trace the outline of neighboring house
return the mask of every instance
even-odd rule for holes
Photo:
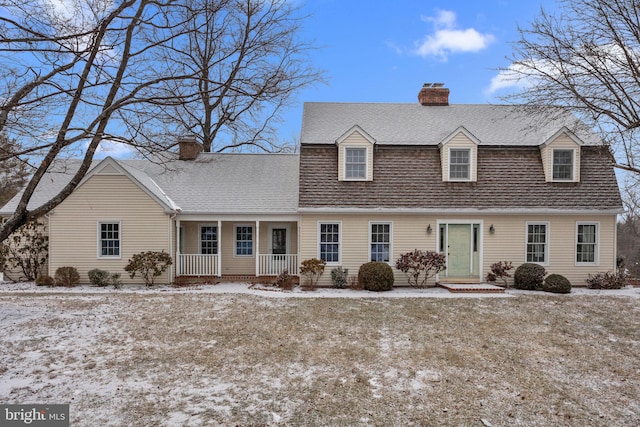
[[[208,154],[194,141],[180,140],[180,154],[163,164],[146,160],[119,160],[108,158],[95,164],[75,192],[46,217],[50,232],[49,275],[62,265],[76,266],[85,282],[90,268],[121,271],[133,253],[162,249],[172,254],[176,262],[162,280],[170,281],[179,276],[249,279],[258,276],[275,276],[284,269],[296,275],[301,260],[317,257],[327,260],[327,271],[320,284],[330,285],[329,271],[339,264],[355,275],[361,264],[373,260],[393,263],[400,254],[417,248],[442,252],[447,256],[447,270],[439,274],[438,281],[481,281],[495,261],[532,262],[543,264],[549,272],[563,274],[579,287],[590,273],[616,269],[616,217],[623,209],[609,151],[593,133],[580,127],[574,117],[563,113],[543,122],[519,107],[487,105],[448,105],[449,90],[439,85],[424,85],[419,94],[418,104],[305,103],[300,154]],[[69,161],[57,172],[48,173],[31,204],[38,205],[69,179],[67,171],[74,171],[74,161]],[[0,215],[9,215],[15,207],[16,198],[0,211]],[[403,274],[397,272],[397,286],[406,283]]]

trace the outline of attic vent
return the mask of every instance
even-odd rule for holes
[[[418,100],[421,105],[426,106],[445,106],[449,105],[448,97],[450,92],[448,88],[444,87],[444,83],[425,83],[421,89],[418,95]]]

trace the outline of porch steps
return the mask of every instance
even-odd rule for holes
[[[448,290],[453,293],[504,293],[505,289],[502,287],[493,285],[486,283],[461,283],[443,282],[439,282],[435,284]]]

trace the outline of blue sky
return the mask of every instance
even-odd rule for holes
[[[517,25],[525,27],[538,15],[541,6],[550,12],[558,6],[553,0],[399,0],[395,1],[329,0],[308,0],[303,7],[311,16],[305,23],[303,37],[314,39],[318,49],[311,54],[314,65],[327,72],[327,84],[314,86],[298,93],[298,105],[287,111],[281,132],[281,138],[294,139],[300,131],[303,102],[317,101],[328,102],[417,102],[417,93],[424,82],[443,82],[450,90],[450,103],[499,103],[498,92],[491,86],[498,74],[497,68],[510,66],[506,57],[512,53],[512,43],[518,39]]]

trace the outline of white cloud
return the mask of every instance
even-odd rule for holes
[[[446,61],[449,54],[461,52],[477,52],[484,49],[496,39],[492,34],[484,34],[473,28],[462,29],[458,27],[456,14],[452,11],[442,10],[438,10],[436,17],[422,17],[423,21],[432,23],[434,28],[434,32],[424,37],[424,39],[415,43],[414,53],[423,57],[434,56]]]
[[[531,85],[530,81],[517,72],[519,66],[516,64],[512,64],[506,69],[500,70],[498,74],[492,78],[489,88],[486,89],[485,94],[490,95],[502,90],[511,89],[524,89]]]

